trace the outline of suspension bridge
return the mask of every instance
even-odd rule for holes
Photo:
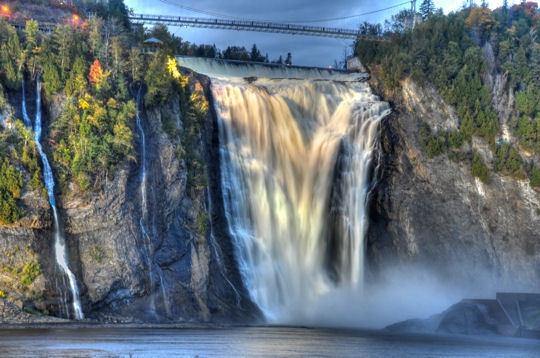
[[[191,27],[245,31],[268,32],[295,35],[299,35],[359,40],[358,39],[382,42],[390,41],[387,37],[373,35],[362,33],[359,29],[357,30],[347,28],[315,26],[287,23],[280,23],[272,21],[252,20],[240,19],[206,10],[195,9],[184,5],[172,0],[160,0],[161,2],[181,8],[185,10],[202,14],[210,17],[193,17],[162,15],[136,14],[131,14],[129,17],[132,23],[147,25],[162,24],[170,26],[187,27]],[[416,0],[406,0],[408,1],[381,9],[370,11],[362,14],[350,15],[339,18],[309,21],[303,22],[322,22],[355,18],[361,16],[369,15],[410,4],[412,13],[416,14]]]
[[[154,24],[162,24],[171,26],[222,29],[245,31],[268,32],[295,35],[300,35],[324,37],[343,39],[351,39],[355,40],[360,39],[383,42],[390,40],[381,36],[367,35],[362,33],[358,30],[332,27],[308,26],[304,25],[279,23],[262,21],[240,20],[233,20],[214,18],[184,17],[182,16],[157,15],[133,14],[129,16],[132,23],[145,24],[149,25]]]

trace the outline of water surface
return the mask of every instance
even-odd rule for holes
[[[82,328],[4,329],[0,330],[0,357],[220,357],[538,357],[540,353],[540,341],[514,338],[410,335],[397,335],[377,331],[275,327],[236,327],[232,328],[204,329],[148,328]]]

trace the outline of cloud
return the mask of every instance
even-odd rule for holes
[[[215,0],[162,0],[149,2],[145,0],[125,0],[125,5],[136,13],[140,13],[198,17],[216,14],[231,16],[252,20],[269,20],[283,23],[347,17],[369,11],[380,9],[392,5],[363,0],[356,1],[344,0],[266,0],[262,1],[240,0],[219,1]],[[270,60],[274,60],[291,52],[293,57],[293,64],[311,66],[327,67],[343,60],[347,47],[352,48],[353,40],[332,39],[304,36],[207,29],[169,27],[170,31],[184,40],[197,44],[215,44],[219,49],[224,50],[229,46],[244,46],[249,50],[255,43],[263,54],[268,53]],[[311,26],[327,26],[349,28],[357,28],[359,24],[365,21],[374,22],[382,21],[382,17],[390,17],[393,12],[382,12],[379,18],[368,16],[349,18],[342,21],[321,22],[307,23]],[[208,15],[188,11],[184,8],[192,8],[204,11]],[[392,4],[399,4],[400,0],[396,0]]]
[[[165,5],[170,9],[174,9],[185,14],[190,13],[184,8],[191,8],[224,15],[242,18],[249,18],[255,20],[263,20],[282,21],[291,20],[295,21],[302,20],[309,20],[342,16],[346,16],[365,7],[369,8],[377,5],[372,2],[366,1],[361,1],[355,2],[352,8],[350,0],[335,0],[331,1],[313,0],[283,0],[263,1],[241,0],[232,0],[225,2],[220,2],[213,0],[182,1],[178,0],[163,0],[158,3]],[[126,1],[126,3],[139,3],[136,5],[142,5],[148,2],[140,1]]]

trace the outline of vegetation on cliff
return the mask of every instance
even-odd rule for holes
[[[18,177],[0,187],[2,202],[0,222],[5,224],[17,221],[24,213],[17,203],[21,192],[37,189],[42,179],[31,133],[16,119],[17,112],[10,109],[19,107],[20,90],[23,77],[33,81],[38,77],[42,79],[44,100],[54,112],[46,125],[42,140],[50,158],[59,188],[66,195],[100,192],[104,183],[114,175],[116,166],[123,161],[136,161],[135,145],[136,135],[134,121],[136,115],[135,94],[142,83],[146,108],[160,108],[177,95],[180,97],[183,132],[169,113],[162,113],[162,126],[166,132],[184,145],[177,155],[185,158],[188,171],[188,190],[200,191],[206,182],[202,162],[195,149],[200,139],[199,127],[206,111],[201,89],[193,90],[173,79],[167,69],[169,59],[178,54],[269,62],[267,56],[263,56],[255,44],[249,53],[245,48],[232,46],[222,52],[214,46],[191,44],[169,33],[165,25],[157,25],[147,33],[142,26],[135,26],[130,23],[127,9],[122,0],[111,0],[106,3],[89,1],[60,2],[43,0],[39,2],[19,1],[6,3],[12,9],[9,17],[0,17],[0,112],[4,113],[0,122],[0,163],[6,166],[6,173],[17,172]],[[163,43],[158,53],[144,51],[143,40],[150,37],[159,38]],[[41,31],[43,24],[53,25],[51,33]],[[6,117],[13,124],[11,132],[6,130]],[[19,188],[13,191],[11,181],[16,181]],[[87,19],[83,17],[88,13],[93,15]]]
[[[432,6],[424,10],[423,17],[425,21],[415,26],[414,30],[409,30],[405,24],[412,14],[408,10],[396,15],[388,25],[386,35],[391,37],[390,43],[375,43],[363,40],[357,42],[355,49],[362,62],[380,70],[380,79],[385,88],[392,91],[400,88],[401,81],[409,77],[418,84],[432,84],[448,104],[455,106],[460,121],[458,131],[442,131],[433,133],[425,128],[421,130],[422,143],[429,157],[447,153],[452,158],[471,160],[472,174],[486,181],[486,176],[481,158],[469,149],[464,151],[461,147],[465,140],[470,142],[472,136],[479,136],[485,139],[494,154],[493,170],[520,179],[528,178],[533,187],[540,186],[539,174],[540,160],[540,39],[536,34],[540,28],[540,15],[533,3],[523,3],[510,8],[506,5],[492,12],[484,3],[479,7],[475,6],[446,16]],[[493,105],[501,99],[495,97],[488,86],[487,76],[493,76],[501,73],[506,79],[504,91],[515,94],[515,104],[510,123],[503,123]],[[382,25],[363,24],[364,32],[383,35]],[[512,141],[503,137],[503,125],[507,125],[516,140]]]

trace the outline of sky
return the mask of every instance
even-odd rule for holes
[[[376,1],[358,0],[192,0],[123,0],[127,7],[137,13],[178,16],[203,17],[227,16],[231,18],[277,22],[284,23],[306,21],[305,25],[316,26],[326,26],[355,29],[365,21],[372,23],[382,23],[401,10],[410,9],[411,5],[407,0]],[[175,27],[169,27],[169,31],[182,39],[191,43],[215,45],[223,51],[229,46],[244,46],[249,52],[255,43],[263,55],[267,54],[271,62],[282,56],[284,60],[290,51],[293,65],[324,67],[334,66],[352,53],[352,40],[335,39],[296,35],[290,35],[241,31]],[[436,8],[442,8],[445,13],[461,9],[465,1],[434,0]],[[493,9],[501,6],[503,1],[488,0],[489,7]],[[509,5],[521,2],[518,0],[508,0]],[[423,1],[417,0],[417,10]],[[322,21],[336,18],[344,18],[340,20]],[[370,14],[365,14],[383,9],[388,9]]]

